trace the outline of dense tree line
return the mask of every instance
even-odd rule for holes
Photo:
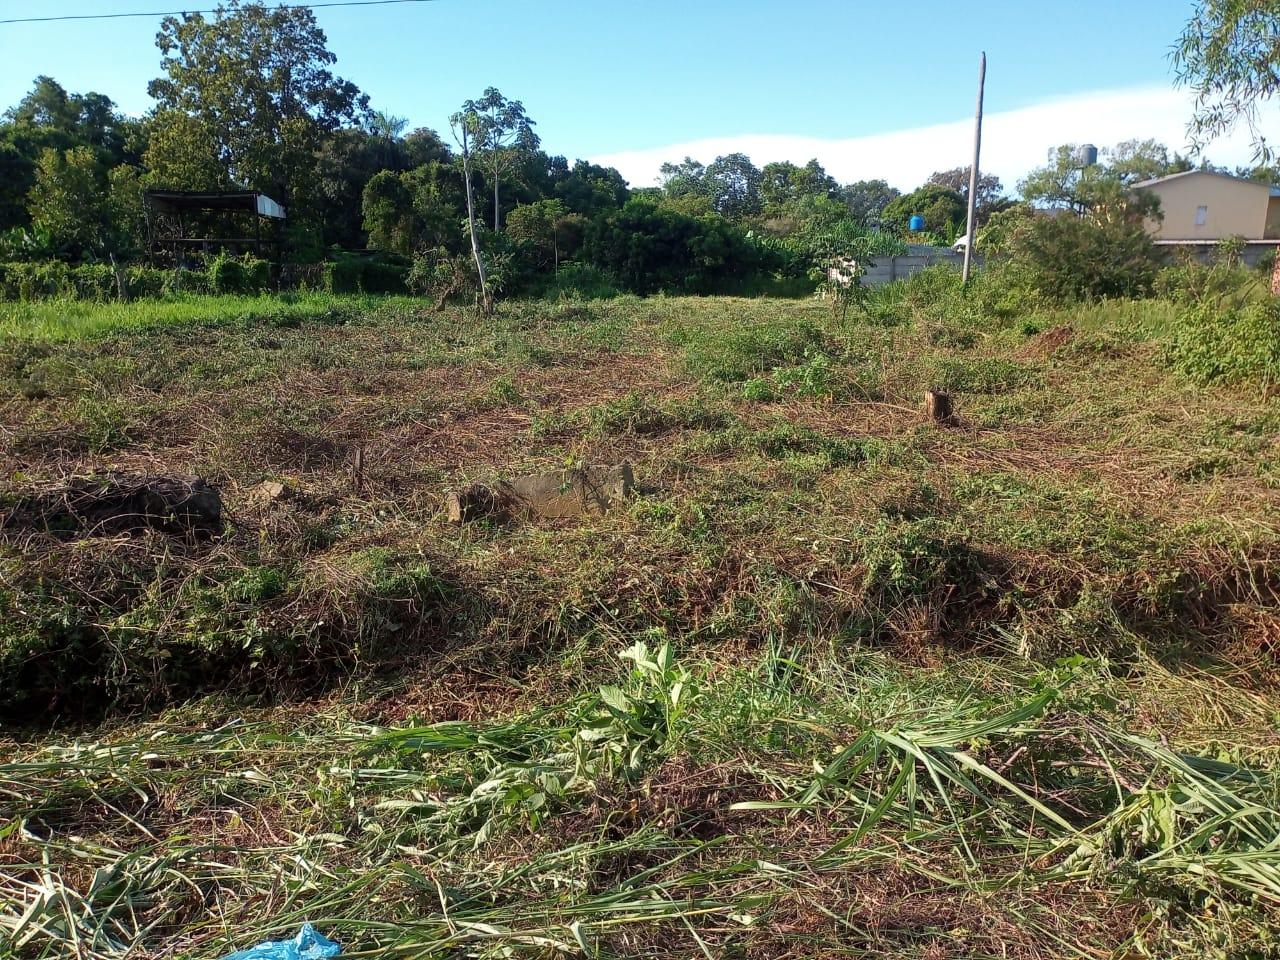
[[[461,107],[444,134],[426,128],[407,131],[405,120],[373,109],[366,94],[334,71],[335,59],[310,9],[232,0],[221,12],[165,17],[157,35],[161,70],[147,88],[156,105],[144,118],[125,117],[102,93],[72,93],[44,75],[0,120],[0,260],[60,259],[77,263],[137,257],[146,243],[144,189],[255,190],[279,200],[288,210],[288,258],[301,263],[325,258],[327,251],[369,248],[409,259],[475,256],[478,268],[491,267],[499,284],[582,257],[631,289],[703,289],[752,271],[800,274],[813,265],[804,253],[831,247],[831,237],[863,241],[878,230],[900,233],[914,208],[883,180],[841,185],[816,162],[756,165],[742,153],[720,157],[705,166],[692,160],[664,167],[662,187],[632,191],[618,171],[546,152],[523,105],[492,88]]]
[[[143,118],[125,117],[102,93],[71,93],[45,75],[0,119],[0,261],[54,259],[75,263],[137,257],[146,243],[143,192],[149,188],[196,190],[248,189],[271,195],[288,209],[287,258],[300,263],[320,261],[336,250],[371,249],[413,263],[422,287],[456,285],[470,261],[486,303],[491,291],[523,287],[573,261],[584,263],[627,289],[705,291],[761,274],[782,278],[822,275],[825,261],[890,252],[907,239],[948,244],[965,231],[969,170],[963,167],[938,172],[906,195],[879,179],[842,185],[817,162],[756,164],[743,153],[730,153],[705,164],[692,158],[662,165],[660,186],[632,190],[617,170],[546,152],[524,105],[491,88],[461,106],[442,134],[374,109],[356,84],[334,73],[335,58],[310,9],[232,0],[215,14],[166,16],[159,29],[160,74],[147,88],[156,106]],[[1081,168],[1067,145],[1019,185],[1024,203],[1015,205],[993,175],[978,178],[976,205],[979,226],[1007,224],[1034,207],[1069,209],[1083,219],[1130,206],[1129,189],[1137,181],[1191,167],[1189,160],[1152,141],[1130,141],[1105,152],[1102,164]],[[1264,166],[1245,173],[1271,179],[1276,171]],[[923,218],[924,231],[908,233],[912,218]]]

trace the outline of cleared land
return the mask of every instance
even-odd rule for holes
[[[408,956],[1266,957],[1280,952],[1280,653],[1280,409],[1256,387],[1199,388],[1168,367],[1163,339],[1169,303],[1114,304],[1008,319],[957,310],[949,279],[927,276],[839,319],[821,302],[662,298],[504,306],[492,323],[406,301],[214,301],[88,309],[70,326],[60,304],[10,308],[0,366],[0,469],[11,520],[0,532],[0,706],[12,723],[0,766],[0,921],[18,957],[215,956],[310,922],[351,950]],[[220,491],[230,519],[224,535],[200,541],[157,530],[45,530],[15,507],[81,476],[200,475]],[[577,521],[449,524],[443,497],[468,482],[574,464],[632,462],[641,492],[625,510]],[[959,422],[943,429],[920,415],[924,389],[951,387]],[[286,495],[263,498],[263,481],[282,481]]]

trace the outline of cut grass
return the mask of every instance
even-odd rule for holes
[[[351,952],[382,956],[1225,957],[1274,957],[1280,897],[1280,699],[1276,692],[1278,510],[1274,408],[1248,387],[1199,388],[1165,367],[1157,301],[976,321],[972,306],[912,288],[839,321],[823,303],[696,299],[505,305],[490,322],[408,301],[190,301],[91,308],[58,335],[56,304],[5,343],[0,372],[0,506],[74,476],[109,472],[201,474],[222,491],[230,523],[212,543],[150,532],[107,537],[0,528],[0,660],[8,718],[25,723],[0,752],[0,947],[19,958],[219,955],[312,922]],[[575,522],[449,525],[441,508],[444,493],[471,480],[622,458],[634,463],[642,493],[625,509]],[[942,430],[918,412],[925,386],[953,388],[960,424]],[[263,479],[285,482],[290,495],[264,505],[252,492]]]

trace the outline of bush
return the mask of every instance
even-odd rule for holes
[[[335,294],[359,294],[363,293],[402,294],[407,292],[406,280],[409,273],[409,265],[398,258],[393,259],[384,255],[380,257],[363,257],[342,255],[323,265],[320,274],[321,289],[325,292]]]
[[[416,257],[405,279],[406,286],[413,295],[435,298],[441,306],[451,300],[474,300],[478,290],[478,284],[471,258],[463,255],[451,256],[441,250],[432,255],[421,255]]]
[[[92,263],[75,266],[59,261],[0,263],[0,300],[33,301],[63,299],[105,302],[109,300],[155,298],[178,292],[208,294],[259,294],[270,288],[270,265],[267,261],[246,256],[237,258],[220,255],[210,260],[204,270],[162,270],[138,264],[117,268],[105,263]]]
[[[223,252],[209,260],[206,270],[209,292],[216,294],[258,294],[266,291],[270,284],[270,266],[267,261],[251,257],[247,255],[237,258],[232,257]]]
[[[102,301],[117,299],[121,292],[129,299],[160,296],[169,291],[173,273],[137,265],[121,268],[119,273],[108,264],[86,264],[74,267],[59,261],[0,263],[0,300],[33,301],[59,299]]]
[[[1141,220],[1134,216],[1120,215],[1113,219],[1041,214],[1025,216],[1010,232],[1004,254],[1030,286],[1048,299],[1059,302],[1121,297],[1143,297],[1152,292],[1159,263],[1156,250]]]
[[[712,293],[737,280],[764,271],[771,272],[776,260],[769,251],[750,242],[744,232],[714,213],[694,217],[644,198],[633,198],[621,209],[590,223],[583,246],[584,260],[611,275],[628,290],[643,294],[661,291],[679,293]]]
[[[1270,298],[1239,307],[1223,309],[1208,303],[1197,304],[1182,311],[1176,318],[1167,350],[1168,358],[1175,368],[1201,384],[1220,382],[1253,382],[1269,385],[1280,381],[1280,299]]]
[[[1178,262],[1161,270],[1153,286],[1159,296],[1184,304],[1207,303],[1241,305],[1251,292],[1259,288],[1261,279],[1256,271],[1243,265],[1228,247],[1224,256],[1220,256],[1211,264],[1204,264],[1187,255]]]
[[[575,262],[569,262],[561,265],[559,270],[552,276],[544,295],[553,298],[586,299],[610,299],[619,295],[617,288],[606,274],[598,268],[591,265]]]
[[[0,265],[0,294],[6,300],[38,300],[72,296],[73,287],[70,281],[70,267],[61,261],[43,261],[39,262],[14,262]]]

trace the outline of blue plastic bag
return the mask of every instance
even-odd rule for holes
[[[340,946],[317,932],[310,923],[305,923],[294,939],[285,941],[267,941],[248,949],[234,952],[222,960],[325,960],[339,956]]]

